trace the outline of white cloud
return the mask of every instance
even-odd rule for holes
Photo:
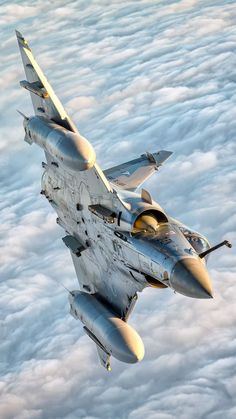
[[[42,9],[42,6],[40,7],[29,5],[11,4],[7,4],[5,5],[1,5],[1,9],[0,24],[4,25],[5,24],[16,23],[20,19],[24,19],[30,17],[36,16]]]

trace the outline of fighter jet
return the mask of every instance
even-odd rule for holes
[[[210,252],[223,245],[231,246],[227,240],[211,248],[207,238],[173,218],[153,199],[148,191],[140,187],[146,179],[155,174],[173,152],[162,150],[153,153],[147,152],[135,159],[103,171],[96,161],[95,150],[88,140],[82,136],[66,112],[36,61],[27,42],[21,34],[16,30],[17,38],[25,71],[26,79],[20,82],[21,86],[30,92],[35,115],[30,117],[24,116],[25,141],[30,144],[35,143],[44,150],[46,161],[42,163],[43,170],[41,194],[47,199],[57,214],[57,223],[66,233],[62,239],[71,254],[79,284],[79,290],[69,291],[70,314],[81,321],[87,334],[96,345],[101,363],[107,370],[111,370],[110,361],[111,356],[127,363],[135,363],[144,357],[144,346],[140,336],[127,322],[137,300],[139,294],[145,287],[162,288],[169,288],[188,297],[199,298],[212,298],[212,285],[206,266],[206,261]]]

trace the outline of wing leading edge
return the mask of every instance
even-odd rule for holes
[[[39,116],[44,116],[69,130],[73,132],[78,132],[77,128],[67,114],[63,106],[50,85],[43,72],[36,61],[28,44],[22,34],[16,30],[16,34],[27,80],[22,80],[20,83],[21,86],[30,92],[35,114]]]

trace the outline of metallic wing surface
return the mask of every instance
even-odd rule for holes
[[[41,118],[45,118],[74,133],[78,133],[78,129],[69,117],[61,103],[34,57],[28,43],[20,32],[16,30],[16,34],[21,55],[25,71],[26,79],[20,82],[21,86],[30,92],[32,103],[34,108],[35,114]],[[93,169],[87,173],[86,181],[93,193],[104,193],[112,191],[112,189],[100,168],[95,164]],[[49,151],[45,152],[48,161],[51,163],[51,157]],[[99,181],[94,182],[94,179],[98,179]]]
[[[25,71],[26,79],[20,82],[21,86],[30,92],[31,98],[35,113],[35,115],[44,116],[71,131],[78,132],[76,127],[69,117],[60,101],[55,94],[47,79],[35,59],[27,42],[20,32],[16,31],[18,43]]]
[[[147,153],[142,155],[138,158],[130,161],[111,168],[104,171],[104,173],[110,182],[115,185],[125,190],[135,191],[146,180],[159,168],[162,164],[166,160],[171,156],[172,152],[163,150],[156,153]]]

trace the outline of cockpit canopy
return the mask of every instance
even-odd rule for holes
[[[205,251],[210,248],[210,245],[208,241],[204,236],[197,232],[189,229],[185,226],[183,225],[179,225],[179,228],[180,230],[191,245],[196,251],[199,254]],[[206,260],[208,257],[209,256],[206,256]]]

